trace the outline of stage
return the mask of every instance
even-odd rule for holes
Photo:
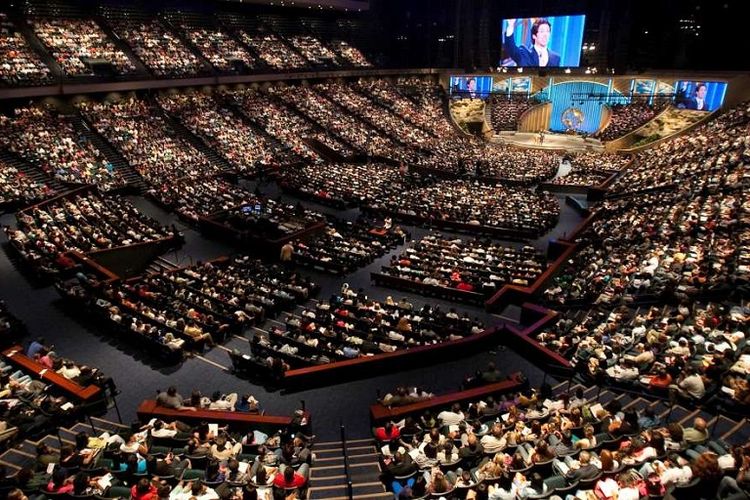
[[[592,138],[587,138],[577,135],[560,134],[549,132],[544,133],[544,139],[540,145],[540,134],[537,132],[514,132],[501,132],[494,135],[489,138],[490,142],[501,144],[506,144],[529,148],[576,151],[604,151],[604,146],[600,140]]]

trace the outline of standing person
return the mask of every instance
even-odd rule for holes
[[[281,248],[280,255],[280,259],[283,264],[287,266],[291,266],[294,250],[294,248],[291,242],[286,242]]]
[[[539,134],[539,142],[540,146],[543,145],[544,139],[544,131],[540,131]]]

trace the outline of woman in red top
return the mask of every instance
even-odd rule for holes
[[[384,427],[380,427],[375,429],[375,436],[377,440],[382,442],[395,440],[400,437],[400,429],[391,422],[387,422]]]
[[[138,483],[131,488],[131,500],[157,500],[158,494],[156,486],[147,479],[145,478],[141,478]]]
[[[292,488],[300,488],[304,486],[306,482],[306,478],[302,474],[296,473],[292,467],[287,466],[284,469],[283,473],[278,473],[274,478],[273,482],[274,486],[285,489]]]

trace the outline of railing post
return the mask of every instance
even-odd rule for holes
[[[346,437],[345,427],[342,420],[340,423],[340,431],[343,454],[344,464],[344,470],[345,476],[347,483],[347,495],[349,500],[354,500],[353,493],[353,486],[349,470],[348,457]]]

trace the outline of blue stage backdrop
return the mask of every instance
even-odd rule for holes
[[[579,67],[585,22],[585,15],[573,15],[571,16],[555,16],[543,18],[549,22],[551,28],[549,38],[548,49],[560,56],[559,67]],[[516,47],[521,48],[525,47],[530,50],[533,44],[531,33],[532,26],[538,18],[517,19],[512,39]],[[503,52],[501,56],[500,66],[539,66],[527,61],[520,61],[513,58],[511,48],[506,45],[505,34],[508,24],[508,20],[503,20],[501,24],[501,42],[503,46]]]
[[[703,81],[677,81],[675,84],[675,106],[684,109],[697,109],[696,103],[698,95],[702,94],[704,102],[703,111],[713,111],[719,108],[723,103],[725,97],[727,86],[727,82]],[[698,88],[705,86],[705,89]]]
[[[609,85],[601,83],[586,81],[570,81],[551,85],[548,91],[552,106],[549,129],[558,132],[565,132],[569,130],[563,122],[563,115],[569,118],[573,117],[581,121],[576,124],[575,131],[581,133],[594,133],[599,127],[604,106],[608,104],[627,103],[627,98]]]

